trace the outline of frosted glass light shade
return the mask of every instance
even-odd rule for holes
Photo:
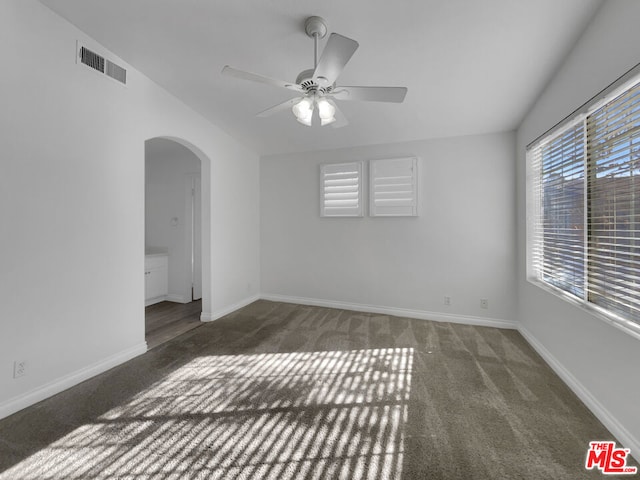
[[[334,118],[335,112],[335,108],[330,102],[325,99],[321,99],[321,100],[317,102],[319,114],[321,121],[322,126],[332,123],[337,120]]]
[[[295,103],[292,107],[292,111],[296,117],[299,122],[307,126],[311,126],[312,117],[313,111],[313,102],[308,98],[302,98],[299,102]]]
[[[323,98],[318,99],[314,96],[313,98],[308,97],[304,97],[292,105],[292,111],[295,116],[297,121],[307,126],[311,126],[313,117],[314,107],[317,106],[320,119],[322,126],[327,125],[336,121],[335,115],[336,107],[329,101]]]

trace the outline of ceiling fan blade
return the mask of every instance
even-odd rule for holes
[[[336,88],[330,95],[339,100],[370,101],[387,102],[402,103],[406,95],[407,91],[407,87],[376,87],[354,86],[341,86]]]
[[[285,88],[302,93],[303,91],[302,87],[294,83],[284,81],[237,69],[226,64],[221,73],[224,75],[265,84]]]
[[[327,42],[313,74],[313,79],[317,81],[319,79],[325,79],[327,85],[332,85],[340,74],[347,63],[355,52],[359,45],[356,41],[332,32]]]
[[[293,104],[299,101],[300,97],[295,98],[291,99],[269,108],[261,112],[256,115],[258,117],[267,117],[273,115],[282,111],[288,110],[290,111],[293,106]]]

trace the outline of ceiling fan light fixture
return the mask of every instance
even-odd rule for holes
[[[317,102],[319,114],[321,121],[321,125],[323,126],[327,125],[336,121],[335,116],[336,109],[327,99],[322,99]]]
[[[297,121],[307,126],[311,126],[313,111],[314,107],[313,103],[310,99],[305,97],[298,102],[294,103],[292,107],[292,111],[295,116]]]

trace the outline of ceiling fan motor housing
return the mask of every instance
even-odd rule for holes
[[[323,80],[325,80],[324,77],[318,77],[315,81],[313,78],[314,69],[309,69],[301,72],[297,77],[295,83],[299,85],[308,93],[314,92],[324,94],[331,92],[336,84],[327,85]]]

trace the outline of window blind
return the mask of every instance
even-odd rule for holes
[[[640,86],[636,85],[589,115],[587,120],[588,170],[588,282],[588,301],[640,323]]]
[[[321,186],[320,190],[321,194],[321,210],[320,215],[324,217],[357,216],[363,216],[362,195],[362,162],[350,162],[352,163],[332,164],[321,165]]]
[[[640,333],[640,77],[581,114],[558,130],[533,144],[527,149],[529,202],[533,207],[528,220],[529,238],[529,277],[570,294],[586,305],[591,305],[616,323]]]
[[[410,158],[403,158],[371,160],[369,164],[370,176],[370,216],[417,216],[417,158]]]
[[[541,142],[529,152],[531,165],[535,173],[532,182],[537,206],[531,255],[534,269],[539,279],[572,294],[582,298],[584,292],[584,128],[582,121],[548,140]]]

